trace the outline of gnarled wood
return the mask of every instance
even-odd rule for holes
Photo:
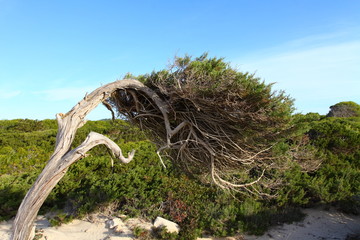
[[[70,165],[77,161],[85,156],[86,152],[95,146],[100,144],[104,144],[112,151],[113,155],[126,164],[133,158],[135,152],[133,150],[127,158],[123,156],[120,148],[112,141],[108,138],[100,134],[91,132],[82,144],[74,149],[71,149],[71,145],[74,139],[77,129],[84,125],[86,115],[91,111],[99,104],[106,101],[112,93],[118,89],[133,89],[142,92],[151,98],[159,108],[160,111],[166,114],[167,110],[166,104],[162,102],[158,96],[148,88],[138,81],[129,79],[123,79],[100,87],[85,97],[66,114],[61,113],[56,115],[58,126],[58,131],[56,139],[56,143],[54,152],[42,172],[24,198],[18,210],[13,226],[12,240],[30,240],[30,236],[37,213],[45,200],[51,191],[66,173]]]
[[[91,133],[83,143],[74,149],[71,148],[77,129],[84,125],[86,115],[101,102],[111,111],[114,118],[114,110],[153,133],[155,141],[159,146],[158,154],[161,160],[160,151],[171,150],[169,155],[172,160],[186,170],[200,172],[209,172],[209,176],[215,184],[225,189],[244,189],[253,194],[260,194],[254,186],[265,177],[265,169],[274,164],[273,157],[270,153],[272,146],[267,143],[253,143],[261,136],[271,139],[277,139],[280,135],[276,132],[269,131],[264,135],[262,131],[267,129],[266,123],[273,121],[264,112],[271,110],[272,104],[268,104],[267,108],[254,111],[247,111],[248,106],[246,101],[236,104],[240,101],[242,88],[229,93],[225,93],[222,99],[226,107],[215,103],[220,95],[211,99],[205,98],[195,92],[184,93],[180,81],[178,89],[173,89],[167,85],[150,88],[135,80],[125,79],[102,86],[86,96],[66,114],[57,114],[58,130],[54,152],[43,171],[25,197],[21,204],[14,222],[12,240],[29,240],[30,233],[36,216],[41,206],[51,191],[65,174],[71,164],[84,157],[87,151],[99,144],[105,144],[117,158],[126,163],[132,159],[134,152],[130,153],[128,159],[123,156],[119,147],[109,139],[99,134]],[[250,141],[246,139],[247,135],[242,133],[249,128],[248,132],[255,132],[256,137]],[[253,120],[262,123],[261,127],[248,125]],[[248,175],[253,170],[259,173],[257,177]],[[241,171],[246,173],[245,179],[236,172]],[[183,82],[185,89],[193,88],[192,83],[188,86]],[[231,90],[228,86],[223,89]],[[256,177],[255,181],[250,179]],[[284,98],[280,96],[280,100]]]

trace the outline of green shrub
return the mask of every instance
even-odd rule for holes
[[[282,188],[264,192],[275,196],[267,200],[254,196],[246,196],[239,193],[227,193],[211,185],[207,185],[180,172],[172,166],[170,160],[164,159],[168,169],[163,168],[156,154],[156,146],[147,139],[145,133],[123,121],[90,121],[78,131],[74,146],[81,143],[90,131],[96,131],[106,135],[118,143],[125,153],[133,149],[137,151],[134,160],[128,164],[115,163],[112,168],[110,155],[105,147],[99,146],[89,152],[89,156],[72,165],[64,177],[54,189],[42,207],[41,212],[53,211],[58,213],[52,220],[53,224],[61,224],[75,216],[79,217],[113,203],[117,203],[117,211],[132,216],[140,216],[153,221],[158,215],[179,223],[181,230],[178,236],[171,236],[160,231],[157,238],[194,239],[202,234],[221,236],[228,236],[243,232],[261,234],[270,226],[300,220],[303,216],[300,212],[298,206],[310,206],[316,203],[334,204],[346,212],[359,213],[360,177],[360,118],[326,118],[314,113],[305,115],[295,115],[293,124],[298,128],[290,136],[273,147],[274,156],[285,158],[291,163],[286,171],[274,169],[271,176],[286,183]],[[36,121],[10,120],[12,121],[0,121],[0,189],[0,221],[13,217],[24,195],[33,183],[48,159],[54,147],[56,136],[56,124],[54,120]],[[319,168],[310,172],[303,171],[303,167],[289,155],[299,143],[317,153],[324,159]],[[139,230],[137,234],[145,239],[153,238]]]
[[[309,139],[308,145],[313,147],[322,155],[323,161],[317,170],[308,173],[304,172],[296,165],[279,177],[284,178],[287,183],[285,187],[281,189],[278,195],[278,203],[282,206],[286,204],[291,204],[306,205],[315,203],[338,204],[344,206],[345,202],[350,201],[347,203],[352,204],[353,198],[360,195],[360,118],[351,117],[347,118],[340,118],[336,117],[326,118],[312,114],[304,116],[298,116],[298,120],[302,122],[303,126],[307,131],[307,135]]]
[[[41,172],[37,171],[28,172],[28,173],[15,174],[11,175],[7,174],[0,175],[0,221],[9,219],[15,216],[17,210],[20,204],[26,193],[30,188],[35,181],[36,177]]]
[[[262,187],[262,170],[276,168],[288,162],[281,158],[275,159],[270,149],[274,144],[287,138],[294,131],[291,125],[293,106],[293,100],[282,91],[272,91],[272,84],[267,84],[253,74],[241,72],[234,68],[222,58],[210,57],[205,53],[199,57],[193,58],[189,56],[181,57],[176,57],[170,68],[136,77],[155,93],[166,104],[167,114],[160,110],[165,106],[155,106],[153,99],[140,91],[131,88],[115,91],[109,100],[113,108],[122,116],[151,133],[152,140],[165,149],[162,153],[166,154],[176,166],[206,183],[210,180],[224,188],[233,188],[237,185],[255,181],[253,185],[244,186],[237,189],[247,194],[259,191]],[[169,127],[176,130],[176,134],[169,134]],[[273,177],[268,177],[266,181],[272,181]],[[265,183],[268,189],[273,185]]]

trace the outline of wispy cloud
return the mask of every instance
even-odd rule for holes
[[[44,97],[47,101],[54,101],[75,100],[79,100],[83,97],[84,97],[86,93],[90,93],[91,92],[97,88],[96,86],[86,86],[82,87],[70,87],[64,88],[48,89],[46,90],[33,92],[33,94],[40,95]]]
[[[9,99],[17,96],[22,92],[20,91],[9,91],[1,90],[0,88],[0,99]]]
[[[296,48],[290,48],[288,43],[284,44],[284,49],[278,48],[278,51],[271,54],[261,55],[260,52],[248,59],[237,60],[241,70],[258,73],[256,75],[262,78],[267,82],[276,82],[276,88],[284,90],[296,99],[296,105],[301,112],[316,111],[320,109],[321,113],[325,113],[330,105],[344,100],[360,101],[360,41],[356,41],[328,42],[322,44],[318,41],[327,37],[319,37],[313,38],[309,37],[298,41],[292,41],[302,47]]]

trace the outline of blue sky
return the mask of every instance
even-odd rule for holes
[[[54,118],[56,113],[69,111],[85,94],[104,84],[120,79],[127,73],[142,74],[166,68],[175,55],[182,56],[186,54],[198,56],[205,52],[212,56],[223,57],[240,71],[254,72],[268,83],[275,82],[274,90],[281,89],[294,98],[297,112],[316,112],[326,114],[330,106],[341,101],[354,101],[360,104],[360,1],[350,0],[333,1],[309,0],[258,0],[156,1],[94,1],[90,0],[84,1],[0,0],[0,119],[28,118],[33,119]],[[94,120],[112,117],[102,105],[87,117]]]

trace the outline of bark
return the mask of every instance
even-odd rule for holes
[[[125,163],[130,162],[134,155],[135,151],[132,151],[127,158],[123,156],[120,148],[110,139],[98,133],[91,132],[80,146],[71,150],[71,145],[74,139],[77,129],[84,125],[86,121],[84,117],[99,104],[106,101],[115,90],[120,89],[131,89],[142,92],[152,99],[159,108],[162,113],[166,114],[167,110],[166,104],[162,102],[158,96],[148,88],[138,81],[129,79],[124,79],[100,87],[85,97],[66,114],[59,113],[56,116],[58,124],[58,131],[56,139],[56,143],[54,152],[42,172],[24,198],[19,208],[13,224],[13,230],[11,240],[30,240],[32,230],[37,213],[51,191],[66,173],[70,165],[84,157],[87,151],[97,145],[102,144],[106,145],[111,151],[113,155]]]

